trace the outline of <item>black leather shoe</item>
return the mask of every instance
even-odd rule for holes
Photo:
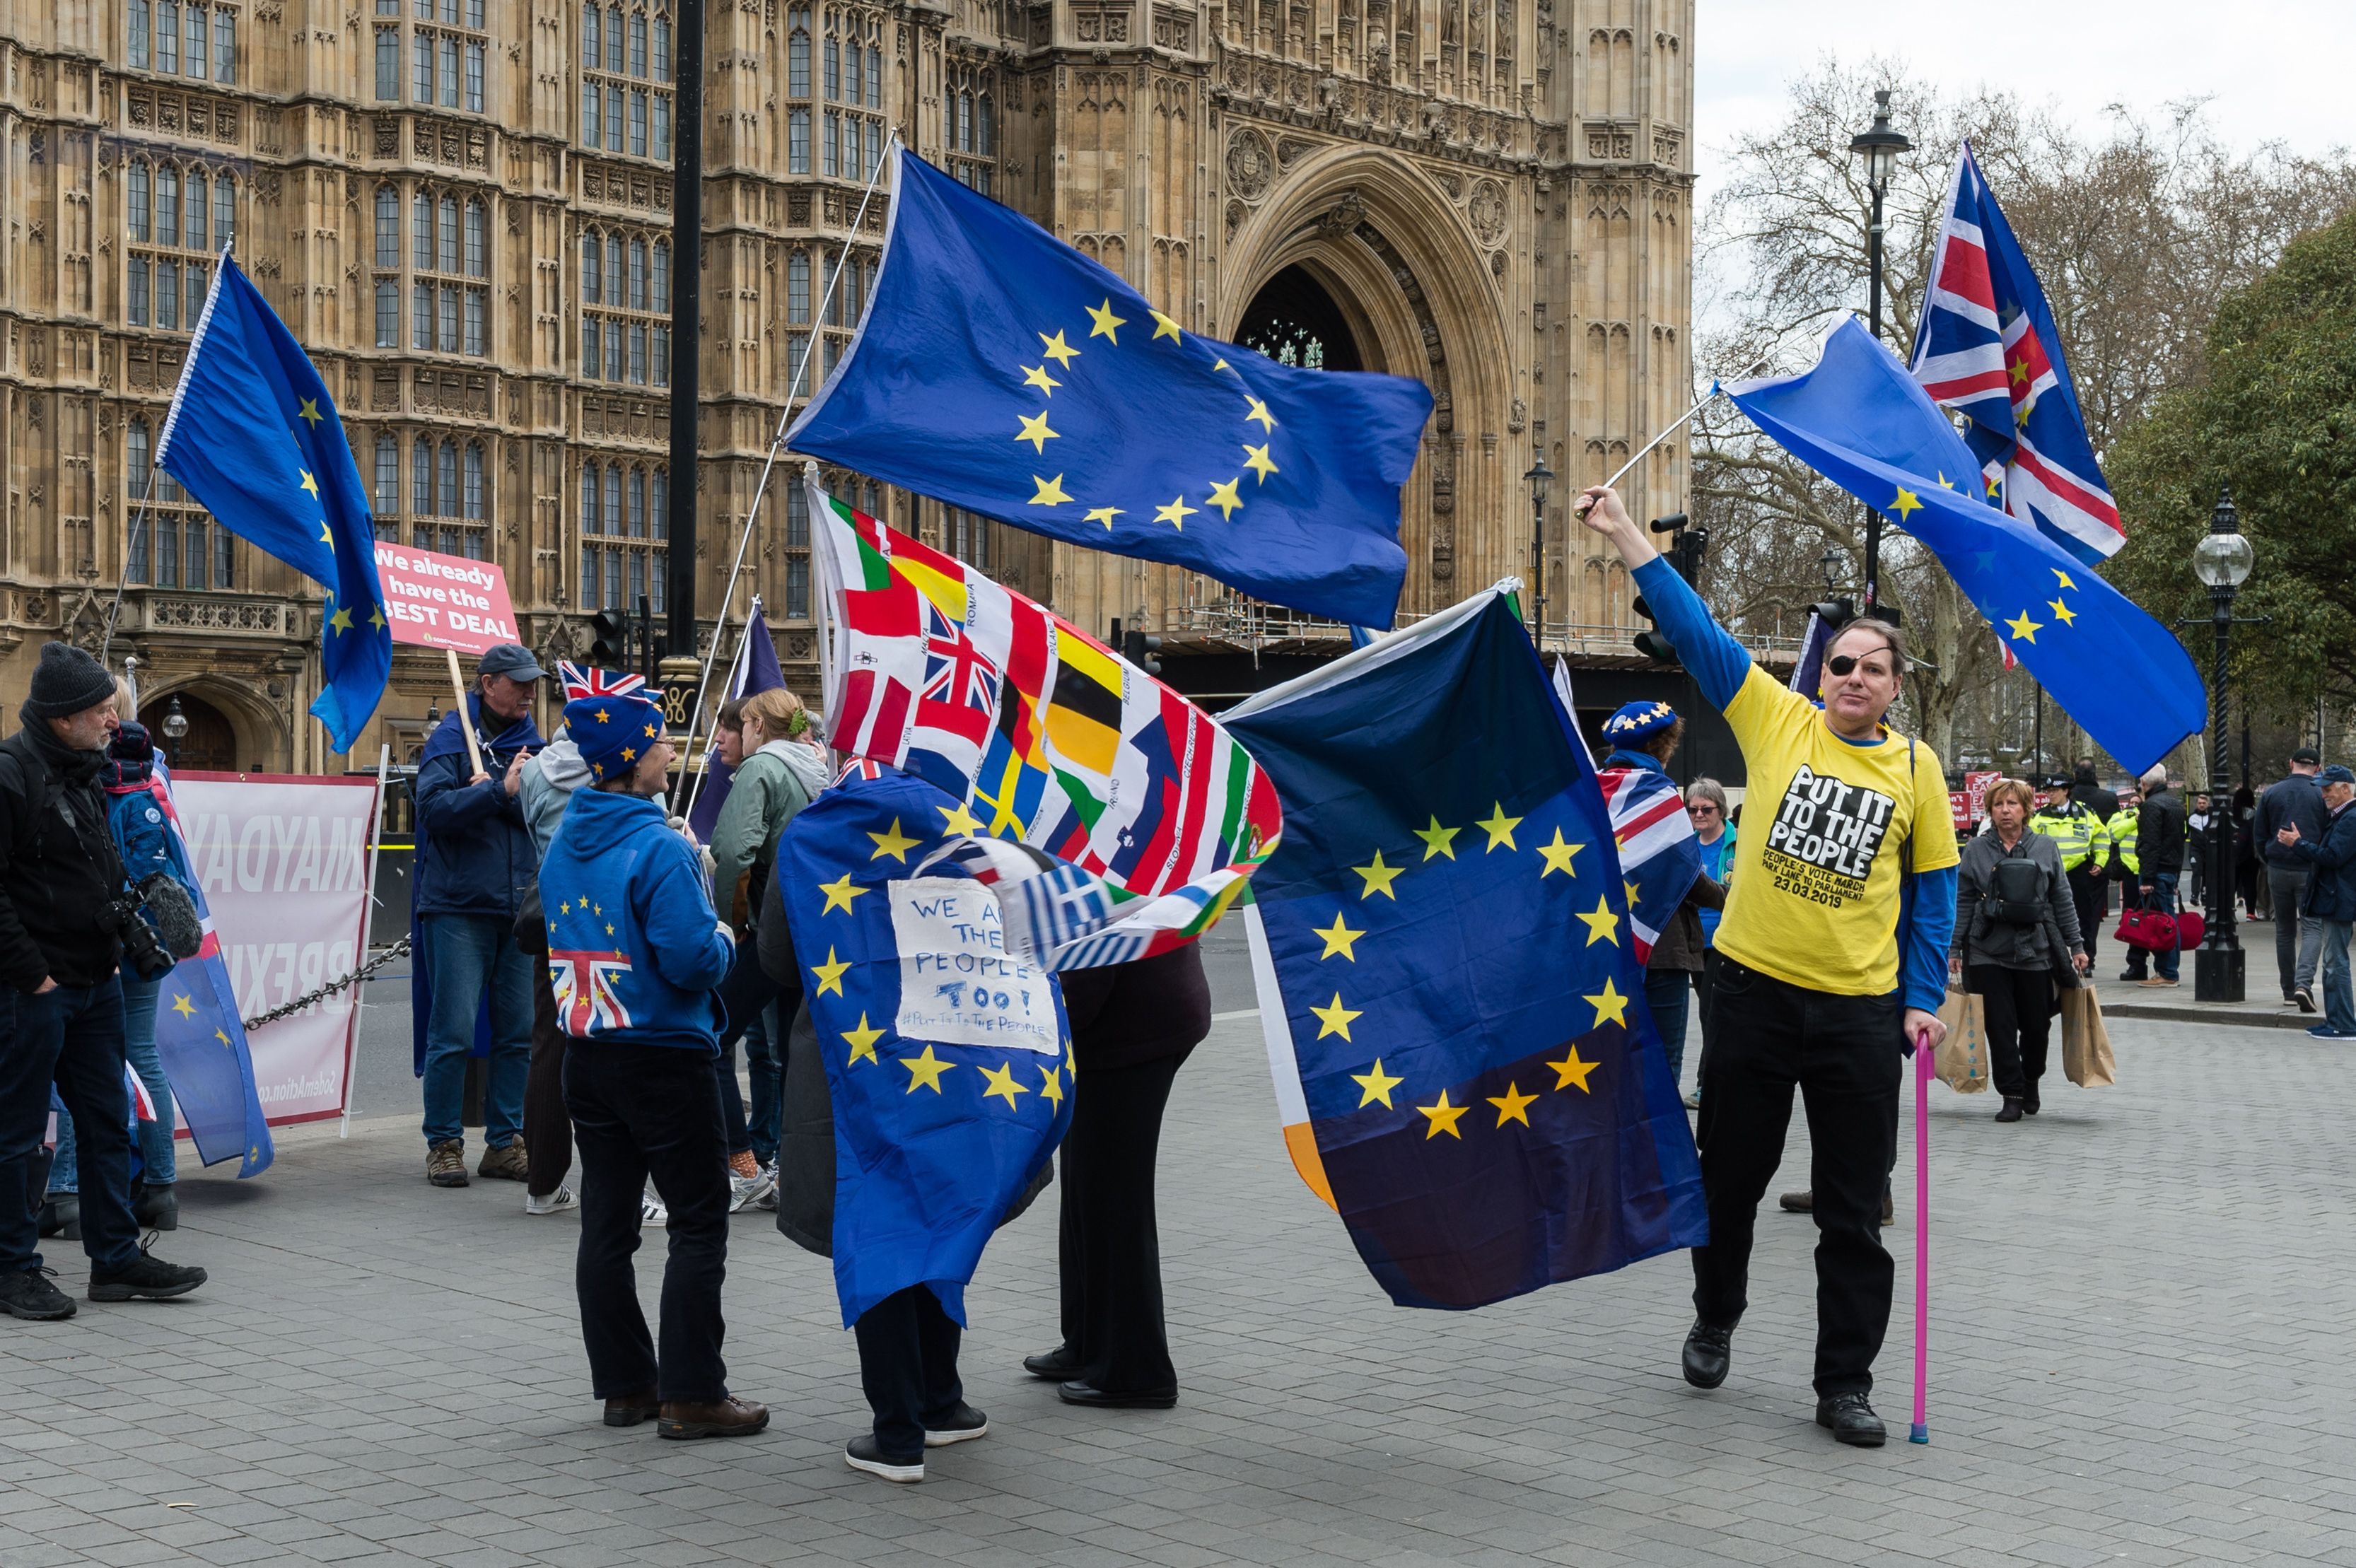
[[[2024,1115],[2034,1116],[2040,1113],[2041,1103],[2039,1097],[2032,1093],[2023,1098],[2021,1102],[2021,1111]]]
[[[1884,1424],[1872,1409],[1864,1392],[1845,1392],[1819,1400],[1815,1414],[1816,1424],[1831,1431],[1838,1442],[1848,1445],[1873,1447],[1883,1445],[1887,1438]]]
[[[1083,1381],[1067,1381],[1059,1385],[1059,1396],[1064,1403],[1088,1407],[1112,1409],[1145,1409],[1168,1410],[1177,1403],[1177,1390],[1125,1393],[1108,1392]]]
[[[1998,1123],[2014,1123],[2020,1120],[2024,1113],[2024,1103],[2019,1097],[2005,1096],[2001,1109],[1992,1118]]]
[[[1813,1190],[1809,1189],[1783,1193],[1779,1200],[1780,1207],[1786,1211],[1800,1213],[1813,1212]]]
[[[1033,1377],[1061,1383],[1079,1380],[1086,1370],[1081,1360],[1068,1345],[1059,1345],[1055,1349],[1024,1358],[1023,1369]]]
[[[1697,1320],[1685,1340],[1682,1354],[1683,1376],[1691,1386],[1706,1390],[1718,1388],[1725,1380],[1730,1370],[1731,1328],[1711,1326]]]

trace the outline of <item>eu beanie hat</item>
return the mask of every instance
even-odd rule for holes
[[[565,705],[565,725],[581,756],[599,783],[622,776],[631,772],[648,749],[659,742],[664,733],[661,711],[653,702],[635,695],[580,698]]]
[[[45,719],[64,718],[93,707],[116,695],[115,682],[98,660],[81,649],[59,641],[43,645],[24,709],[34,717]]]

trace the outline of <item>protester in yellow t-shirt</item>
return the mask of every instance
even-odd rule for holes
[[[1817,1421],[1847,1445],[1880,1445],[1885,1427],[1870,1407],[1871,1369],[1889,1325],[1894,1269],[1878,1234],[1881,1196],[1894,1155],[1903,1051],[1939,1041],[1958,857],[1943,768],[1935,753],[1882,723],[1904,678],[1903,635],[1881,620],[1859,619],[1838,630],[1825,649],[1822,709],[1764,674],[1657,552],[1610,489],[1589,489],[1581,520],[1616,545],[1662,629],[1706,699],[1723,710],[1745,756],[1749,820],[1738,847],[1728,907],[1718,929],[1717,1028],[1705,1069],[1698,1136],[1711,1241],[1695,1251],[1697,1320],[1685,1343],[1684,1375],[1695,1387],[1716,1388],[1729,1371],[1731,1333],[1747,1305],[1748,1265],[1757,1206],[1781,1159],[1795,1087],[1804,1099],[1812,1140],[1819,1314],[1815,1380]]]

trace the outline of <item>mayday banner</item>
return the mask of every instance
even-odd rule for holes
[[[361,954],[369,894],[369,836],[376,798],[375,779],[238,774],[176,773],[172,787],[192,868],[208,901],[241,1018],[256,1019],[355,970]],[[348,987],[248,1033],[255,1080],[267,1120],[274,1125],[339,1115],[348,1099],[359,987]]]

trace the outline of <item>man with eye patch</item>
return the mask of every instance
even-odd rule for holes
[[[1731,1335],[1747,1305],[1748,1265],[1757,1207],[1782,1157],[1795,1089],[1810,1128],[1819,1325],[1815,1357],[1815,1420],[1844,1445],[1879,1446],[1887,1433],[1869,1403],[1873,1368],[1890,1317],[1894,1266],[1879,1236],[1882,1192],[1895,1154],[1902,1055],[1938,1043],[1959,863],[1943,766],[1933,752],[1883,722],[1903,683],[1903,634],[1880,619],[1858,619],[1836,631],[1825,653],[1821,707],[1764,673],[1655,549],[1611,489],[1597,486],[1578,505],[1588,528],[1612,540],[1704,698],[1723,711],[1745,757],[1751,822],[1738,846],[1727,907],[1718,927],[1717,1028],[1706,1062],[1697,1134],[1711,1239],[1694,1252],[1696,1321],[1683,1347],[1683,1374],[1696,1388],[1717,1388],[1729,1374]]]

